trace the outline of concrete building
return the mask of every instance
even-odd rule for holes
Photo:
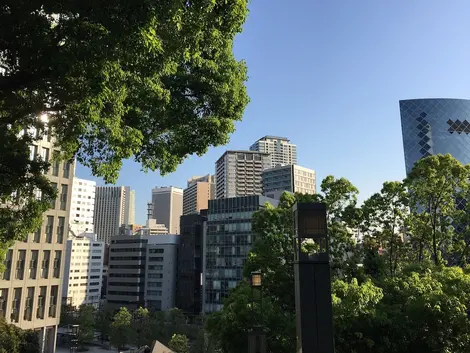
[[[157,223],[164,224],[167,228],[170,234],[179,234],[179,221],[183,211],[183,191],[182,189],[170,186],[171,187],[157,187],[152,190],[152,217],[150,218],[156,219]]]
[[[178,259],[177,289],[176,292],[176,307],[182,310],[188,315],[197,315],[201,313],[202,309],[202,272],[204,241],[203,232],[207,218],[207,210],[201,210],[200,214],[182,215],[180,221],[181,237],[179,246]]]
[[[44,213],[42,225],[34,234],[30,234],[24,241],[18,241],[8,249],[4,263],[5,271],[0,276],[0,316],[4,317],[8,323],[12,323],[23,329],[31,329],[37,331],[40,337],[41,353],[55,353],[55,344],[60,315],[60,300],[64,271],[65,249],[68,230],[72,188],[72,184],[75,168],[74,164],[69,161],[65,162],[51,161],[51,167],[46,175],[58,192],[58,197],[51,205],[50,209]],[[32,159],[39,155],[47,161],[58,152],[53,145],[50,135],[45,134],[42,138],[34,143],[30,149]]]
[[[76,236],[84,232],[93,233],[94,231],[94,225],[93,227],[94,217],[95,196],[96,188],[96,182],[74,177],[73,179],[70,214],[69,219],[70,223],[69,228]]]
[[[183,191],[183,215],[199,213],[201,209],[208,209],[208,200],[215,198],[215,175],[207,175],[202,177],[193,177],[188,180],[187,188]]]
[[[141,232],[145,235],[121,235],[111,238],[109,261],[107,292],[107,302],[116,307],[125,306],[132,310],[142,306],[156,310],[167,311],[175,306],[176,277],[178,244],[180,235],[147,235],[142,228]]]
[[[207,313],[222,310],[223,300],[231,289],[235,288],[243,276],[243,268],[253,242],[253,234],[251,228],[252,213],[264,207],[266,201],[277,207],[278,201],[259,195],[241,197],[211,200],[209,202],[208,217],[206,231],[204,235],[204,249],[203,280],[204,286],[203,311]]]
[[[277,199],[284,191],[295,193],[310,194],[316,194],[316,179],[314,170],[295,165],[287,165],[285,166],[279,166],[267,169],[263,171],[263,194],[268,197]]]
[[[150,235],[160,235],[169,234],[168,229],[164,224],[158,224],[155,219],[148,219],[146,222],[146,226],[141,228],[134,233],[135,234],[139,234],[144,233]]]
[[[262,194],[262,171],[270,167],[271,164],[270,155],[266,153],[251,151],[226,151],[216,162],[216,199],[235,197],[249,195]]]
[[[109,244],[111,237],[119,233],[119,227],[124,224],[125,225],[133,224],[132,215],[135,215],[135,207],[133,194],[133,190],[130,190],[130,187],[118,186],[98,186],[96,189],[95,205],[94,224],[95,232],[98,236],[98,240],[103,241]]]
[[[290,143],[290,140],[284,137],[270,136],[266,136],[261,138],[253,144],[250,148],[250,150],[255,151],[266,153],[269,153],[271,157],[271,167],[282,165],[293,165],[297,164],[297,152],[296,145]]]
[[[105,243],[97,240],[96,234],[92,233],[81,233],[80,236],[71,235],[67,241],[64,276],[64,280],[62,294],[62,302],[77,307],[83,304],[90,304],[98,306],[101,298],[101,291],[103,271],[103,265],[105,253]]]

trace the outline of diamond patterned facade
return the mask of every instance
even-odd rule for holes
[[[456,99],[415,99],[413,100],[404,100],[400,101],[400,109],[404,150],[406,170],[407,174],[410,172],[415,162],[424,157],[436,154],[444,154],[449,153],[463,164],[470,164],[470,100]]]

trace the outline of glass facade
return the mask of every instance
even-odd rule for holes
[[[456,99],[415,99],[413,100],[404,100],[400,101],[400,109],[405,160],[406,170],[407,174],[410,172],[415,162],[424,157],[437,154],[445,154],[449,153],[463,164],[470,164],[470,100]]]
[[[253,234],[251,228],[251,220],[253,213],[261,208],[268,202],[276,206],[279,201],[258,195],[209,200],[208,218],[205,239],[205,267],[204,312],[212,312],[221,310],[224,298],[228,295],[229,291],[234,288],[243,277],[243,267],[253,242]]]

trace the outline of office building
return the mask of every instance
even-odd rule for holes
[[[237,286],[238,282],[243,279],[243,268],[248,254],[253,243],[253,235],[251,227],[252,214],[263,207],[268,202],[277,207],[278,201],[259,195],[210,200],[209,204],[207,225],[204,237],[204,250],[203,279],[204,283],[203,312],[213,312],[221,310],[224,298],[228,295],[229,291]]]
[[[105,245],[105,243],[97,240],[96,234],[92,233],[82,233],[78,236],[71,235],[67,241],[65,261],[64,280],[62,294],[62,302],[77,308],[83,304],[87,304],[94,305],[98,307],[101,299],[101,293]]]
[[[157,187],[152,190],[152,217],[150,218],[156,219],[157,223],[165,225],[170,234],[179,234],[179,220],[183,210],[183,191],[182,189],[170,186],[171,187]]]
[[[202,264],[204,255],[203,251],[204,245],[203,231],[207,217],[207,210],[201,210],[200,214],[182,215],[180,221],[180,226],[181,232],[178,256],[178,269],[176,299],[176,307],[182,310],[188,315],[197,315],[201,313],[202,309]]]
[[[216,161],[216,197],[217,199],[251,195],[262,195],[262,174],[263,170],[269,168],[271,164],[270,155],[266,153],[251,151],[227,151]]]
[[[44,221],[40,228],[34,234],[30,234],[24,241],[17,241],[7,251],[4,263],[6,269],[0,276],[0,316],[4,317],[8,323],[12,323],[23,329],[31,329],[37,331],[40,339],[41,353],[51,353],[55,352],[57,329],[59,323],[62,285],[62,279],[64,275],[64,265],[66,241],[68,232],[69,216],[73,180],[75,168],[74,163],[49,160],[57,153],[50,135],[44,134],[43,138],[35,142],[30,148],[31,159],[39,155],[45,160],[51,162],[51,167],[46,175],[58,192],[57,199],[51,203],[51,208],[43,214]]]
[[[407,175],[412,169],[415,162],[424,157],[432,155],[449,153],[463,164],[470,164],[470,100],[456,99],[413,99],[399,101],[400,109],[404,150],[406,171]]]
[[[117,308],[124,306],[132,310],[141,306],[160,311],[165,311],[173,308],[175,304],[177,257],[179,235],[150,235],[143,229],[139,231],[144,235],[121,235],[111,238],[107,290],[107,302]]]
[[[270,136],[266,136],[261,138],[253,144],[250,148],[250,150],[255,151],[266,153],[269,153],[271,157],[271,167],[286,165],[293,165],[297,164],[297,150],[295,144],[290,143],[290,140],[284,137]]]
[[[285,166],[279,166],[267,169],[263,171],[263,194],[268,197],[278,199],[283,192],[286,191],[293,193],[312,194],[316,194],[316,184],[315,171],[311,169],[306,168],[296,165],[287,165]]]
[[[133,192],[130,187],[118,186],[98,186],[96,189],[95,203],[94,226],[99,241],[103,241],[109,244],[111,237],[118,234],[120,226],[124,224],[125,225],[133,224],[132,215],[135,214],[135,204],[133,204]]]
[[[141,228],[137,230],[134,234],[139,234],[143,232],[147,233],[150,235],[160,235],[169,234],[168,229],[164,224],[160,224],[154,219],[148,219],[146,222],[146,226]]]
[[[193,177],[188,180],[187,188],[183,191],[183,215],[199,213],[201,209],[208,209],[208,200],[215,198],[215,175],[207,175],[202,177]]]
[[[93,224],[95,199],[96,182],[75,177],[73,179],[70,214],[69,219],[70,222],[69,229],[73,234],[78,235],[85,232],[90,233],[94,233],[94,228]]]

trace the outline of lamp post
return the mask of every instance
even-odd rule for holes
[[[295,259],[294,263],[296,316],[297,325],[297,353],[334,353],[333,325],[332,312],[331,287],[326,213],[326,205],[319,203],[298,203],[293,206],[294,226],[294,243]]]
[[[253,319],[252,327],[249,333],[248,353],[266,353],[266,336],[263,329],[263,326],[258,324],[259,321],[262,325],[263,310],[262,312],[262,273],[259,271],[255,271],[251,273],[250,281],[252,306],[251,304],[252,316],[252,321]],[[256,320],[255,307],[255,303],[258,303],[259,313],[261,320]],[[255,289],[259,292],[258,298],[256,298]]]
[[[76,353],[78,350],[78,339],[79,325],[71,325],[71,330],[70,349],[70,353]]]

